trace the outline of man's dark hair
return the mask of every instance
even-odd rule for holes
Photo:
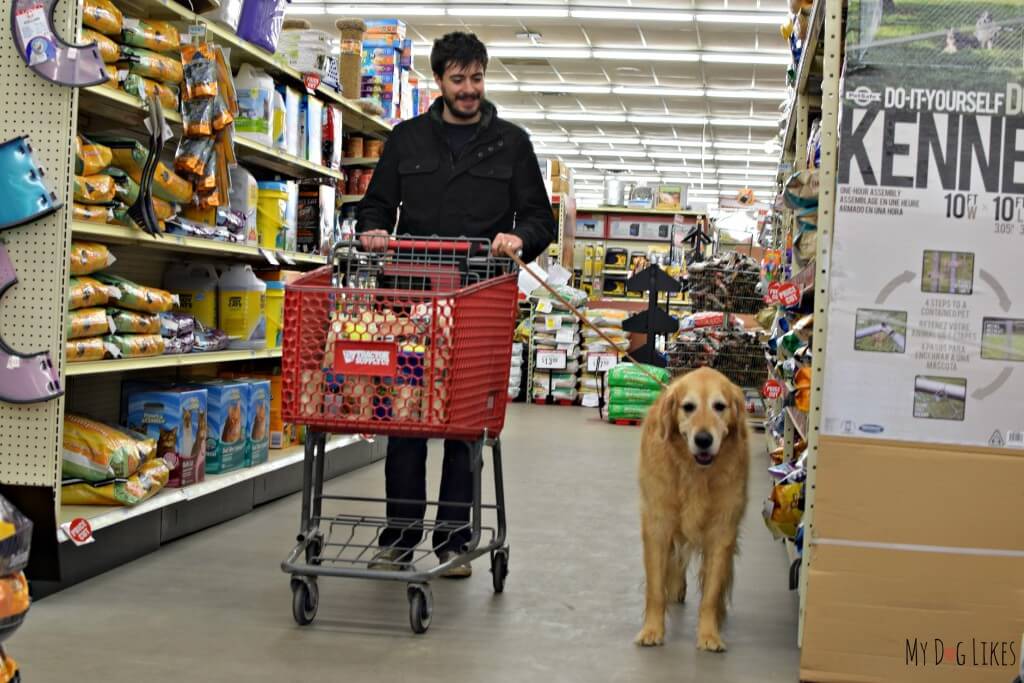
[[[477,38],[475,34],[462,32],[453,32],[445,35],[441,38],[435,40],[432,49],[430,59],[432,71],[440,79],[448,67],[453,65],[461,68],[465,68],[475,63],[479,63],[485,72],[488,64],[488,57],[485,45]]]

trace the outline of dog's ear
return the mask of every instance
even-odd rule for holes
[[[734,424],[737,428],[741,427],[746,423],[747,417],[747,403],[744,390],[735,385],[731,385],[731,398],[732,410],[734,418]]]
[[[658,434],[662,440],[667,441],[678,433],[678,414],[679,410],[678,399],[678,393],[672,385],[665,388],[657,404],[653,408],[656,413],[655,417]]]

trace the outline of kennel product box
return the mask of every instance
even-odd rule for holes
[[[241,381],[222,379],[212,379],[196,383],[195,386],[203,388],[207,391],[207,416],[208,432],[206,442],[206,468],[209,473],[216,474],[227,472],[243,467],[245,463],[246,443],[245,432],[248,392],[248,386]]]
[[[659,241],[670,242],[673,232],[673,218],[669,216],[613,215],[608,217],[608,238],[613,239]]]
[[[1024,477],[1024,459],[1013,449],[974,448],[822,436],[817,466],[812,555],[809,563],[800,680],[828,683],[867,682],[1011,683],[1024,655],[1018,648],[1024,628],[1024,592],[1020,591],[1024,567],[1024,538],[1019,532],[1020,483]],[[910,656],[916,642],[917,658]]]
[[[181,487],[204,481],[206,471],[206,444],[209,428],[207,418],[208,414],[207,391],[201,387],[178,387],[162,388],[136,383],[125,389],[126,397],[122,405],[125,425],[131,429],[157,439],[157,455],[166,461],[170,470],[167,487]]]

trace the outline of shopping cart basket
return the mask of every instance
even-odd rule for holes
[[[411,629],[420,634],[428,628],[433,610],[429,579],[489,552],[494,591],[501,592],[508,572],[508,553],[499,433],[503,427],[516,311],[517,280],[510,260],[492,255],[487,240],[401,237],[390,242],[386,252],[361,252],[357,242],[340,242],[333,251],[333,262],[286,285],[282,366],[283,392],[282,416],[284,421],[307,426],[299,540],[281,568],[292,577],[293,615],[301,626],[315,619],[318,602],[317,576],[334,576],[407,582]],[[472,502],[463,503],[324,495],[326,436],[330,433],[456,439],[471,442]],[[352,513],[325,513],[323,504],[374,507],[388,502],[469,507],[471,519],[465,524]],[[380,535],[386,528],[420,530],[423,542],[407,551],[395,569],[370,568],[381,550]],[[424,571],[415,567],[436,551],[430,540],[432,531],[446,538],[469,531],[471,538],[460,555]],[[482,504],[481,476],[484,445],[492,450],[495,494],[494,504]],[[496,526],[483,526],[482,511],[494,510]]]

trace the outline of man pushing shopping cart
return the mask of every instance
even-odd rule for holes
[[[489,552],[495,591],[503,590],[508,561],[498,433],[503,425],[517,289],[511,258],[531,262],[555,239],[556,226],[535,153],[525,131],[499,118],[484,94],[487,49],[474,35],[455,32],[435,41],[430,60],[441,94],[428,113],[394,127],[357,214],[358,242],[338,244],[331,264],[287,286],[283,357],[284,419],[308,426],[299,543],[281,566],[292,576],[293,614],[300,625],[312,622],[318,605],[317,576],[372,578],[407,582],[412,630],[422,634],[429,625],[433,604],[427,581],[436,576],[469,577],[473,558]],[[327,433],[387,434],[385,499],[328,496],[322,492]],[[427,438],[445,438],[440,495],[436,502],[426,499]],[[495,504],[481,503],[482,450],[490,444],[494,458]],[[383,504],[385,515],[324,513],[324,504]],[[483,508],[496,510],[497,528],[483,528],[480,517]],[[427,506],[436,507],[435,520],[425,520]]]

